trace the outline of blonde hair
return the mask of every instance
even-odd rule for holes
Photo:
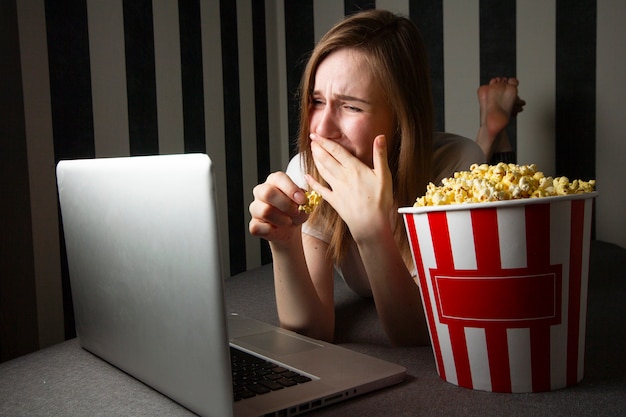
[[[303,75],[300,88],[300,122],[298,142],[299,150],[304,156],[304,169],[320,182],[324,183],[314,165],[310,147],[309,128],[309,113],[317,68],[324,59],[334,51],[345,48],[362,53],[375,78],[386,92],[388,102],[397,125],[394,137],[388,139],[388,161],[392,176],[394,202],[396,207],[412,205],[418,195],[423,194],[431,178],[432,158],[433,109],[430,77],[425,47],[417,27],[408,19],[383,10],[369,10],[349,16],[330,29],[319,42],[312,52]],[[343,257],[350,238],[348,227],[330,205],[323,201],[308,221],[331,235],[329,256],[338,261]],[[402,218],[398,214],[394,228],[394,235],[407,266],[413,264]]]

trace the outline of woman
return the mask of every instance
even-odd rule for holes
[[[450,135],[438,135],[433,139],[433,111],[426,51],[418,30],[410,20],[382,10],[369,10],[348,17],[334,27],[322,38],[313,51],[302,78],[299,147],[300,154],[292,160],[286,172],[275,172],[254,189],[254,200],[250,206],[250,233],[269,241],[272,253],[278,314],[281,326],[323,340],[332,340],[334,335],[333,273],[336,267],[351,288],[361,295],[373,297],[384,330],[393,344],[403,345],[428,344],[428,335],[418,289],[414,281],[415,270],[398,207],[411,205],[425,190],[427,183],[452,174],[455,170],[468,169],[471,163],[484,161],[484,154],[474,141]],[[322,196],[322,202],[310,215],[297,209],[307,201],[303,189],[313,189]]]

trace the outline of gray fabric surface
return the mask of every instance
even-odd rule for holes
[[[411,348],[395,348],[388,344],[371,300],[362,299],[350,292],[342,282],[337,281],[337,344],[400,364],[408,368],[408,379],[401,384],[310,413],[317,416],[559,416],[626,416],[626,318],[624,304],[626,293],[626,250],[615,245],[593,241],[590,269],[585,377],[578,385],[553,392],[529,394],[502,394],[482,392],[458,387],[444,381],[437,375],[433,356],[429,347]],[[179,416],[192,415],[187,410],[80,348],[76,340],[72,340],[0,365],[0,416]],[[226,293],[228,310],[277,324],[270,265],[227,279]]]

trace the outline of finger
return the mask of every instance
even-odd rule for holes
[[[299,211],[299,214],[292,218],[292,224],[297,226],[303,224],[308,218],[310,214],[307,213],[303,211]]]
[[[327,183],[332,184],[335,180],[337,175],[341,175],[342,166],[319,142],[311,142],[311,149],[314,163],[320,175]]]
[[[277,208],[261,200],[255,199],[249,206],[249,210],[252,220],[258,222],[276,227],[289,227],[292,223],[292,218],[298,215],[297,207],[292,211],[288,213]]]
[[[375,138],[373,145],[373,164],[374,170],[381,178],[386,179],[386,177],[390,176],[390,172],[388,164],[387,153],[387,141],[385,135],[380,135]]]
[[[249,206],[249,211],[253,219],[266,223],[274,227],[289,227],[293,225],[295,220],[296,224],[302,221],[300,212],[298,206],[305,203],[307,199],[303,191],[283,172],[278,172],[269,175],[265,182],[254,187],[253,191],[254,199]]]
[[[325,138],[316,134],[311,134],[310,137],[312,141],[312,146],[317,145],[324,150],[327,155],[342,165],[347,165],[356,158],[349,151],[336,141]]]
[[[274,228],[271,224],[267,223],[255,218],[252,218],[249,223],[249,233],[254,236],[264,238],[268,237]]]
[[[309,174],[305,174],[305,179],[311,188],[313,190],[319,194],[322,198],[323,199],[328,199],[328,198],[332,192],[333,191],[319,182]]]
[[[267,177],[266,182],[258,185],[253,190],[253,194],[256,199],[263,201],[283,211],[288,212],[292,211],[297,205],[305,203],[307,199],[302,189],[295,184],[288,175],[283,172],[274,172]]]

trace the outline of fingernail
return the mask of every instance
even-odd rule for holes
[[[295,202],[299,204],[304,203],[307,199],[305,195],[302,191],[296,191],[293,197]]]

